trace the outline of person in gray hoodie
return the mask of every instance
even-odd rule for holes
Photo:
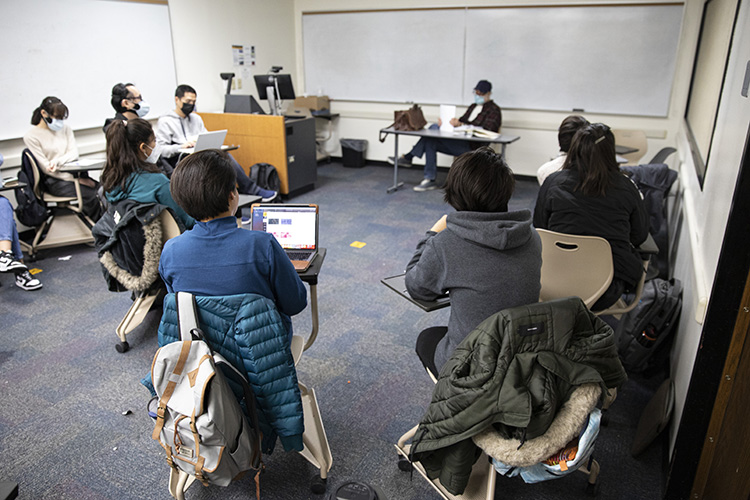
[[[455,158],[446,181],[444,200],[457,211],[441,217],[419,242],[406,271],[406,288],[413,298],[430,301],[448,293],[452,304],[448,326],[431,327],[421,332],[417,340],[416,351],[425,368],[437,377],[440,369],[463,339],[487,317],[504,309],[537,302],[540,294],[541,242],[532,225],[532,216],[530,210],[508,211],[508,204],[514,189],[514,176],[501,156],[486,146]]]

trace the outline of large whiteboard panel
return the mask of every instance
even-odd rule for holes
[[[387,101],[412,101],[425,103],[462,102],[462,79],[458,76],[463,73],[464,27],[465,12],[461,10],[420,10],[414,11],[309,14],[303,15],[303,34],[305,86],[308,93],[316,93],[319,88],[329,96],[341,99]]]
[[[504,107],[568,111],[575,109],[605,113],[619,113],[650,116],[667,116],[682,18],[682,5],[632,5],[628,6],[469,9],[467,22],[466,67],[465,85],[472,85],[481,78],[489,79],[495,86],[494,99]]]
[[[666,4],[612,4],[494,8],[467,8],[334,13],[303,13],[303,50],[306,91],[314,94],[319,89],[336,99],[393,102],[413,101],[423,103],[464,104],[471,102],[471,90],[479,79],[493,81],[495,101],[508,108],[570,111],[576,108],[591,112],[653,116],[665,116],[668,112],[683,13],[683,3],[675,2]]]
[[[114,0],[1,0],[0,5],[0,50],[2,54],[2,69],[0,73],[0,100],[2,107],[0,125],[0,140],[20,137],[29,129],[32,112],[47,95],[60,97],[70,110],[69,123],[74,130],[102,126],[106,118],[114,116],[114,111],[110,104],[111,87],[118,82],[134,82],[153,109],[146,118],[157,117],[174,106],[173,98],[176,81],[168,5]]]

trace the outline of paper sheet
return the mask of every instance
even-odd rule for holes
[[[456,106],[452,105],[440,105],[440,119],[442,123],[440,130],[444,132],[452,133],[454,127],[450,124],[450,120],[455,117],[456,110]]]

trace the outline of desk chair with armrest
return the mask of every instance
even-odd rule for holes
[[[50,216],[40,225],[34,228],[35,234],[31,245],[22,242],[33,259],[38,251],[46,248],[93,243],[94,239],[90,231],[95,223],[82,212],[83,202],[80,186],[78,179],[73,179],[77,195],[72,197],[62,196],[56,196],[44,191],[43,184],[44,175],[39,167],[35,158],[28,149],[24,149],[22,156],[22,169],[26,173],[34,194],[39,201],[50,209]]]
[[[639,161],[647,153],[648,145],[646,135],[644,131],[640,130],[612,129],[616,145],[635,149],[635,151],[628,152],[619,154],[623,157],[628,160],[627,165],[637,165]]]

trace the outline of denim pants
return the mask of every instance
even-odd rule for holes
[[[0,196],[0,241],[11,241],[11,250],[17,260],[23,260],[23,255],[19,240],[16,224],[14,219],[12,206],[9,200],[2,196]]]
[[[471,145],[469,140],[444,139],[428,137],[421,137],[409,153],[413,156],[421,158],[423,154],[426,154],[424,172],[424,178],[435,181],[437,173],[437,154],[438,152],[454,156],[458,156],[471,150]],[[435,130],[439,128],[437,124],[432,124],[429,128]]]

